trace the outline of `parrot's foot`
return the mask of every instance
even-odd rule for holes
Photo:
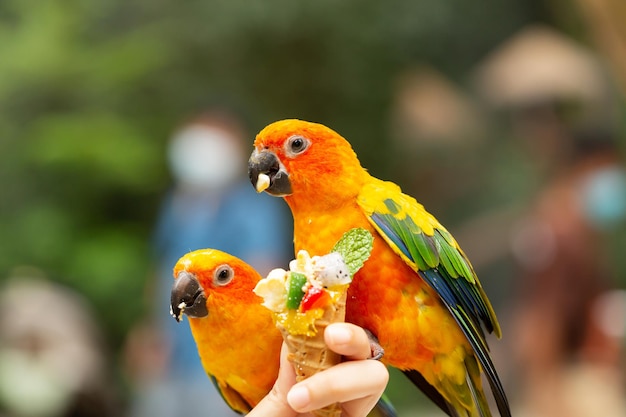
[[[379,343],[377,338],[370,330],[364,329],[368,337],[370,345],[371,355],[369,359],[376,360],[380,360],[384,355],[384,351],[383,347]]]

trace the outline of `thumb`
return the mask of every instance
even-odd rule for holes
[[[273,389],[271,391],[276,391],[286,404],[287,393],[296,382],[296,375],[293,366],[287,358],[288,356],[288,350],[287,345],[283,342],[281,349],[279,373]]]
[[[250,417],[263,417],[267,416],[284,417],[294,417],[298,414],[289,405],[287,401],[287,394],[293,385],[296,383],[295,374],[293,367],[287,358],[288,350],[284,342],[281,349],[280,361],[280,365],[278,377],[271,391],[247,416]]]

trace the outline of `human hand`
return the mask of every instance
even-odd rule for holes
[[[389,378],[388,370],[381,362],[367,359],[371,357],[371,350],[368,337],[362,328],[348,323],[335,323],[327,327],[324,336],[326,344],[334,351],[344,356],[345,361],[296,384],[295,373],[291,364],[287,359],[287,347],[283,344],[280,361],[280,369],[278,378],[272,390],[247,416],[252,417],[300,417],[311,416],[309,412],[337,402],[342,403],[343,417],[364,417],[373,408],[385,389]]]

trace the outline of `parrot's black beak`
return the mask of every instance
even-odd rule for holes
[[[197,318],[208,316],[208,311],[206,305],[206,296],[196,277],[192,274],[186,271],[181,271],[177,276],[171,291],[171,297],[170,314],[175,318],[177,322],[181,321],[183,312],[190,317]]]
[[[248,164],[248,173],[252,184],[258,192],[266,191],[275,196],[284,196],[292,193],[291,184],[289,179],[289,175],[275,154],[266,150],[259,151],[255,149],[250,158]]]

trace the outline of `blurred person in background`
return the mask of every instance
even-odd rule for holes
[[[111,389],[114,385],[108,370],[110,365],[103,350],[102,334],[85,299],[67,287],[46,280],[41,272],[32,268],[21,268],[0,287],[0,417],[110,417],[118,415],[116,392]]]
[[[512,234],[512,251],[519,273],[514,293],[516,298],[505,336],[511,345],[516,398],[519,408],[515,415],[541,417],[625,416],[626,412],[622,363],[624,336],[626,329],[626,297],[617,289],[607,239],[608,232],[624,222],[626,215],[626,173],[617,145],[617,129],[615,121],[615,99],[600,63],[591,53],[560,34],[547,28],[535,27],[523,31],[492,54],[480,72],[481,91],[491,102],[507,112],[512,122],[512,132],[529,156],[540,185]]]
[[[153,316],[135,328],[129,335],[126,352],[127,368],[135,380],[137,394],[130,411],[131,417],[149,417],[185,415],[235,416],[223,400],[203,370],[189,326],[185,324],[177,324],[169,314],[170,292],[173,282],[172,269],[178,259],[186,253],[200,248],[215,248],[229,253],[246,261],[264,276],[273,268],[286,265],[293,255],[289,213],[281,202],[266,195],[257,195],[247,176],[247,159],[253,138],[240,118],[228,109],[214,108],[197,115],[174,132],[167,149],[167,158],[174,183],[164,199],[154,236],[154,250],[156,265],[156,276],[152,284]]]

